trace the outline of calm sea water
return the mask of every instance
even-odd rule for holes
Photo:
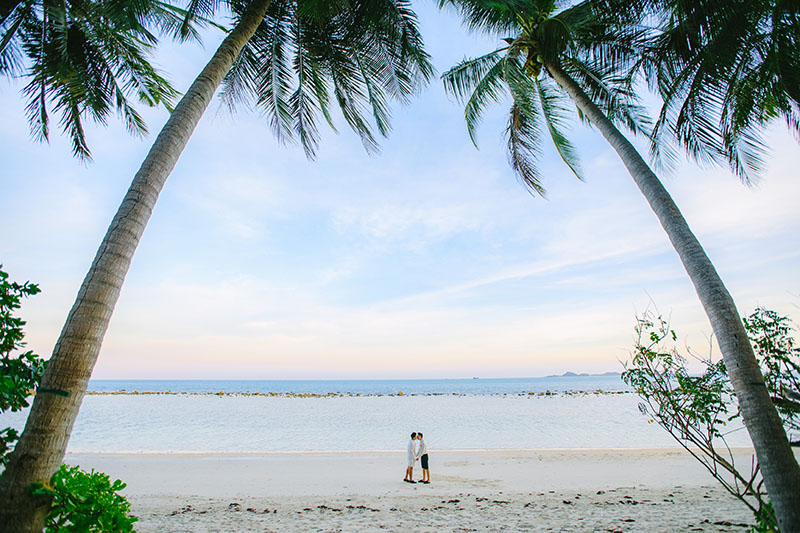
[[[101,392],[174,392],[187,394],[165,395],[87,395],[68,446],[72,452],[253,452],[402,450],[411,431],[423,431],[432,450],[484,449],[551,449],[672,447],[677,445],[663,430],[639,413],[636,394],[568,394],[579,391],[610,391],[627,390],[617,376],[584,376],[563,378],[432,380],[310,381],[91,381],[90,390]],[[26,412],[0,415],[0,427],[23,427]],[[238,393],[269,393],[341,394],[345,396],[324,397],[248,396]],[[733,445],[749,445],[746,432],[736,430],[728,440]],[[553,395],[528,394],[551,391]]]

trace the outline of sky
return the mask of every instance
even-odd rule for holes
[[[218,100],[209,107],[166,185],[135,256],[93,374],[94,379],[378,379],[542,376],[555,373],[620,371],[633,346],[636,316],[651,308],[669,318],[682,348],[708,355],[711,329],[684,269],[653,214],[615,154],[597,133],[576,122],[570,132],[580,153],[587,180],[580,183],[548,146],[541,162],[547,199],[530,196],[508,167],[502,133],[508,105],[491,107],[478,134],[479,150],[468,139],[461,105],[445,94],[438,77],[408,106],[393,106],[393,130],[378,156],[368,156],[340,118],[338,135],[325,129],[317,160],[309,163],[298,146],[283,146],[274,141],[263,115],[244,107],[232,115]],[[24,80],[2,80],[0,86],[0,262],[13,279],[38,282],[43,292],[27,300],[22,309],[29,348],[48,357],[106,228],[167,114],[163,109],[141,109],[151,131],[144,140],[129,136],[118,120],[86,129],[95,160],[87,166],[72,158],[68,141],[54,131],[49,145],[31,140],[20,93]],[[769,166],[756,186],[744,186],[725,169],[702,168],[686,162],[659,174],[729,288],[742,315],[763,304],[800,323],[800,179],[800,146],[779,123],[766,132],[772,152]],[[463,58],[490,51],[494,41],[465,31],[454,13],[440,13],[428,2],[416,3],[423,35],[439,74]],[[164,43],[154,59],[178,88],[184,91],[223,36],[207,31],[203,45]]]

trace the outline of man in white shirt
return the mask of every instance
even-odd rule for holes
[[[415,442],[417,435],[415,432],[411,434],[407,449],[407,466],[404,481],[410,483],[416,483],[413,479],[413,470],[414,464],[417,458],[415,447]]]
[[[423,439],[423,435],[421,432],[417,432],[416,437],[419,441],[419,445],[417,453],[417,458],[420,460],[423,473],[423,476],[420,482],[426,484],[430,483],[429,461],[427,445]]]

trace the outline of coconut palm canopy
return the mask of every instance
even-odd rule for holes
[[[23,91],[27,99],[26,111],[34,138],[47,141],[50,134],[50,113],[56,111],[60,128],[70,137],[74,155],[89,160],[91,152],[86,140],[84,122],[86,118],[104,124],[115,110],[119,113],[129,132],[140,136],[147,133],[146,125],[132,103],[131,98],[150,106],[169,105],[177,93],[168,82],[149,62],[159,32],[182,38],[196,37],[195,25],[184,25],[185,11],[159,0],[134,2],[115,0],[101,2],[90,0],[74,0],[59,2],[48,0],[16,0],[3,5],[0,16],[0,76],[21,77],[27,81]]]
[[[574,108],[543,67],[543,61],[557,63],[581,85],[590,97],[613,122],[637,134],[648,134],[648,120],[633,88],[635,66],[640,56],[638,50],[647,32],[634,24],[635,13],[621,8],[612,10],[588,1],[571,6],[569,2],[500,0],[491,2],[477,1],[458,2],[456,6],[471,29],[495,34],[504,44],[495,50],[478,58],[466,59],[443,74],[444,88],[466,102],[465,117],[470,136],[475,143],[475,132],[485,108],[510,94],[512,101],[506,129],[510,164],[529,189],[541,195],[545,192],[537,164],[545,130],[563,160],[577,177],[582,178],[577,152],[564,131],[568,117]],[[439,5],[449,5],[450,1],[441,1]]]
[[[672,158],[668,143],[673,137],[700,163],[728,163],[735,174],[747,182],[764,170],[768,151],[762,132],[764,127],[778,118],[784,120],[790,131],[800,138],[800,12],[796,3],[767,0],[734,0],[722,2],[711,0],[657,0],[647,3],[660,20],[661,33],[653,40],[651,49],[643,56],[648,78],[663,98],[664,104],[655,126],[653,152],[658,157],[665,154]]]
[[[273,132],[280,141],[299,140],[307,156],[313,157],[319,144],[316,117],[321,114],[329,125],[335,129],[331,114],[331,101],[338,105],[346,122],[360,137],[366,150],[373,152],[378,148],[376,134],[387,135],[390,129],[389,100],[407,103],[411,95],[424,86],[433,73],[428,54],[424,51],[415,13],[411,10],[410,2],[381,0],[343,1],[307,0],[303,1],[273,1],[263,22],[249,41],[224,80],[222,98],[233,109],[238,104],[254,104],[266,114]],[[247,2],[235,1],[230,6],[238,19],[247,6]]]
[[[330,103],[334,98],[349,125],[359,133],[368,151],[377,150],[376,134],[385,135],[390,131],[388,99],[406,100],[433,72],[424,50],[415,17],[408,2],[363,1],[359,2],[272,2],[269,13],[225,80],[224,99],[231,107],[248,99],[262,107],[268,114],[273,131],[283,141],[297,136],[309,156],[313,156],[319,137],[314,115],[320,111],[331,126]],[[0,73],[9,77],[22,76],[30,80],[23,90],[28,100],[26,109],[35,139],[48,140],[50,131],[49,107],[60,113],[59,125],[71,138],[75,155],[90,159],[83,121],[85,116],[104,124],[114,109],[120,113],[129,131],[140,136],[147,133],[146,125],[129,100],[131,96],[148,105],[171,104],[178,92],[147,62],[159,32],[183,39],[197,36],[195,24],[209,22],[204,16],[212,16],[224,5],[232,11],[234,25],[250,3],[238,1],[228,3],[191,1],[185,10],[160,1],[132,2],[117,0],[109,2],[38,2],[21,0],[1,8]]]

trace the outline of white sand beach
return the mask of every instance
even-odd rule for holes
[[[137,530],[144,532],[221,531],[593,531],[744,531],[753,518],[745,507],[718,487],[715,481],[687,452],[677,449],[630,449],[618,450],[431,451],[431,485],[403,483],[404,452],[273,453],[243,454],[68,454],[66,462],[100,470],[129,483],[125,492],[138,518]],[[736,449],[736,460],[749,465],[750,449]]]

